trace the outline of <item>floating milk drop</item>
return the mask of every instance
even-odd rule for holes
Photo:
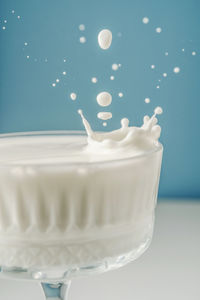
[[[113,64],[112,65],[112,70],[116,71],[117,69],[118,71],[119,65],[115,63]]]
[[[168,52],[165,52],[165,56],[168,56]]]
[[[167,73],[163,73],[163,77],[167,77]]]
[[[155,87],[158,89],[161,87],[158,85]]]
[[[93,83],[97,83],[97,81],[98,81],[96,77],[92,77],[91,80]]]
[[[183,52],[186,50],[183,48],[182,51]]]
[[[4,26],[1,28],[4,30],[7,28]]]
[[[118,96],[121,98],[123,97],[123,93],[121,92],[117,94],[119,95]]]
[[[63,62],[66,62],[66,59],[63,59]]]
[[[148,17],[144,17],[142,20],[142,21],[144,24],[148,24],[149,22],[149,18]]]
[[[82,31],[86,30],[85,29],[85,25],[84,24],[80,24],[79,26],[79,30]]]
[[[107,122],[103,122],[103,126],[106,127],[107,126]]]
[[[60,81],[57,77],[56,82],[58,83]]]
[[[145,103],[150,103],[150,98],[145,98],[144,102],[145,100]]]
[[[110,105],[112,101],[112,97],[110,93],[106,92],[102,92],[98,94],[96,99],[98,104],[101,106],[108,106]]]
[[[65,75],[66,75],[66,71],[63,71],[62,74]]]
[[[77,97],[76,93],[72,93],[71,92],[70,97],[73,101],[75,101]]]
[[[26,46],[29,44],[26,42],[23,44]]]
[[[97,115],[98,118],[102,120],[107,120],[112,118],[112,113],[110,112],[99,112]]]
[[[193,50],[192,55],[195,56],[196,54],[195,50],[194,52]]]
[[[7,23],[7,20],[4,20],[4,23]]]
[[[155,108],[154,113],[154,114],[159,115],[163,113],[163,109],[162,108],[158,106],[158,107]]]
[[[105,29],[101,31],[100,31],[98,35],[98,41],[100,48],[104,49],[102,50],[107,50],[110,46],[112,42],[112,34],[110,30],[106,29]]]
[[[161,33],[162,32],[162,28],[158,27],[157,26],[156,31],[157,33]]]
[[[110,76],[110,80],[114,80],[116,78],[114,76]]]
[[[155,69],[155,65],[151,65],[151,69]]]
[[[119,64],[117,65],[120,67],[123,65]]]
[[[178,73],[180,72],[180,68],[179,67],[175,67],[173,70],[173,72],[177,74]]]
[[[27,59],[31,58],[29,57],[31,56],[27,55]]]
[[[18,16],[16,17],[19,19],[22,17]]]
[[[52,83],[52,86],[55,87],[56,85],[56,83]]]
[[[83,36],[81,37],[80,38],[80,43],[82,43],[82,44],[86,42],[86,38]]]
[[[15,12],[13,9],[12,11],[11,11],[13,15]]]

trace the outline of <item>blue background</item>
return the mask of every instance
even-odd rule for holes
[[[0,133],[20,131],[70,129],[84,129],[76,109],[82,108],[86,116],[92,124],[95,130],[109,130],[120,127],[120,118],[128,117],[133,125],[141,125],[144,114],[152,114],[154,108],[158,105],[163,106],[164,114],[158,117],[162,128],[162,135],[161,140],[165,147],[160,189],[160,197],[200,197],[200,178],[199,174],[200,162],[200,135],[199,131],[200,89],[199,79],[200,73],[200,13],[200,0],[173,0],[167,1],[157,0],[135,0],[114,1],[104,0],[98,1],[78,0],[0,0]],[[114,98],[110,109],[113,114],[113,119],[109,121],[106,129],[102,126],[102,122],[96,118],[96,114],[101,110],[96,101],[96,95],[103,90],[109,91]],[[113,43],[109,50],[104,51],[99,48],[97,41],[98,32],[104,28],[109,28],[113,34]],[[122,67],[115,73],[111,68],[112,63],[121,63]],[[69,97],[70,92],[76,92],[78,96],[76,101],[72,101]],[[148,25],[143,24],[141,19],[146,16],[151,20]],[[83,34],[88,41],[84,44],[79,43],[79,39]],[[181,68],[180,74],[174,74],[172,69],[177,66]],[[86,29],[83,33],[78,29],[79,24],[85,24]],[[98,78],[98,84],[90,83],[93,76]],[[146,97],[152,98],[150,105],[143,102]],[[155,32],[155,27],[161,27],[163,31],[159,34]],[[52,84],[57,78],[61,80],[54,88]],[[123,92],[124,98],[118,98],[118,92]],[[115,78],[114,82],[109,79],[112,74]],[[153,70],[149,67],[153,64],[157,67]],[[167,78],[162,77],[163,72],[168,74]],[[198,55],[192,56],[192,51],[196,51]],[[62,75],[63,70],[67,72],[66,76]],[[155,88],[160,83],[160,89]],[[5,31],[1,28],[6,25]],[[166,50],[170,55],[165,55]]]

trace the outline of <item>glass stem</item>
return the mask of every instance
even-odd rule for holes
[[[66,283],[41,283],[42,288],[45,296],[46,298],[44,299],[49,300],[67,300],[68,298],[68,293],[70,285],[71,282],[69,281]]]

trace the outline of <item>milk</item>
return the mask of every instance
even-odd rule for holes
[[[101,49],[106,50],[110,48],[112,41],[112,32],[110,30],[106,29],[105,29],[101,31],[100,32],[98,35],[98,42]]]
[[[69,136],[63,132],[50,135],[41,133],[30,136],[23,135],[19,136],[6,135],[0,138],[0,264],[9,267],[16,266],[26,268],[47,268],[63,266],[67,269],[79,265],[85,266],[90,265],[129,253],[133,260],[146,248],[151,239],[153,227],[154,215],[162,154],[162,148],[160,144],[152,145],[145,154],[133,147],[133,151],[126,147],[126,140],[133,142],[131,130],[128,126],[128,119],[122,119],[122,128],[115,132],[107,133],[104,137],[99,133],[95,133],[91,128],[87,127],[88,136],[75,133]],[[150,118],[146,117],[141,129],[146,134],[149,127]],[[105,148],[96,152],[97,145],[103,139]],[[117,143],[121,143],[121,151],[110,151]],[[154,124],[149,133],[151,138],[155,140],[154,129]],[[84,124],[88,125],[88,121],[84,118]]]

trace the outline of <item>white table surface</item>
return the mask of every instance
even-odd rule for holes
[[[145,254],[136,261],[120,269],[96,276],[74,280],[72,284],[69,296],[70,300],[80,300],[84,299],[91,300],[180,300],[200,300],[200,201],[195,201],[187,199],[187,201],[179,200],[161,201],[157,207],[155,232],[152,244]],[[36,283],[27,283],[16,281],[0,280],[0,300],[44,300],[40,288]]]

